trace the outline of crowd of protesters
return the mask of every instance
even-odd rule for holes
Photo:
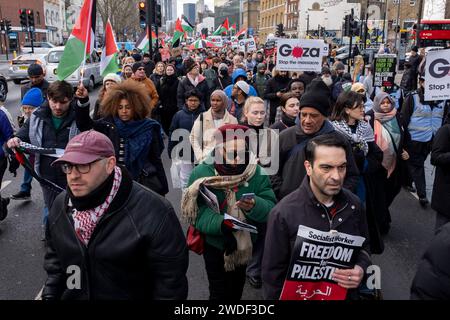
[[[46,247],[45,268],[48,275],[42,295],[43,299],[130,299],[148,297],[158,299],[186,299],[187,295],[188,248],[173,207],[164,197],[169,191],[169,183],[182,190],[181,215],[204,239],[203,255],[211,300],[240,300],[246,279],[254,288],[262,288],[265,299],[279,299],[286,278],[299,224],[326,232],[333,230],[365,238],[351,268],[335,269],[332,280],[348,291],[347,299],[357,299],[372,254],[381,254],[384,249],[383,237],[389,232],[391,224],[390,206],[403,187],[417,192],[420,205],[427,207],[424,161],[431,152],[431,163],[437,167],[431,207],[437,211],[436,231],[450,221],[448,203],[450,151],[447,117],[448,101],[424,101],[425,71],[420,66],[421,58],[414,47],[397,96],[373,86],[372,68],[359,59],[353,74],[346,73],[342,62],[325,59],[321,73],[278,71],[272,55],[266,57],[263,50],[245,54],[229,48],[224,50],[173,48],[169,58],[164,60],[158,55],[121,53],[122,73],[105,75],[95,106],[91,109],[87,90],[81,84],[74,90],[65,80],[47,84],[38,65],[29,68],[30,85],[24,87],[22,99],[23,117],[16,132],[12,128],[13,122],[0,110],[1,141],[11,150],[19,149],[24,141],[37,147],[65,149],[62,157],[36,153],[30,159],[38,176],[60,187],[60,192],[41,183],[45,204]],[[83,266],[82,291],[66,289],[66,268],[74,264]],[[414,281],[413,297],[438,297],[426,290],[439,290],[439,283],[427,281],[423,274]],[[30,200],[31,176],[26,170],[23,188],[10,198],[17,200]],[[257,234],[235,228],[225,215],[257,227]],[[204,202],[204,187],[213,193],[219,205],[216,211]],[[162,155],[165,147],[171,160],[170,174],[164,170]],[[432,272],[436,260],[429,256],[423,272]],[[7,155],[1,153],[1,176],[6,169]]]

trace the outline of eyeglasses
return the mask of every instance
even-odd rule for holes
[[[145,71],[145,69],[141,67],[141,68],[136,69],[139,71]]]
[[[89,173],[91,169],[91,165],[99,161],[104,159],[105,158],[100,158],[88,164],[75,164],[65,163],[61,166],[62,170],[65,174],[71,174],[73,169],[75,167],[80,174],[85,174]]]

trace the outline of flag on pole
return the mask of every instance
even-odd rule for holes
[[[59,63],[57,70],[57,76],[59,80],[64,80],[79,68],[85,60],[94,50],[96,17],[96,0],[85,0],[82,7],[71,34],[65,46],[64,51]]]
[[[181,20],[178,18],[176,22],[175,30],[174,33],[173,37],[171,41],[173,47],[175,47],[179,46],[179,42],[180,42],[182,37],[184,36],[184,32],[181,24]],[[178,45],[174,45],[177,44],[178,42]]]
[[[149,39],[147,35],[147,31],[143,31],[138,39],[135,44],[135,47],[142,51],[143,52],[149,52]],[[155,46],[156,40],[156,35],[154,31],[152,31],[152,46]]]
[[[218,36],[219,36],[225,33],[225,34],[227,33],[229,29],[229,25],[228,18],[226,18],[223,23],[219,26],[213,34],[213,35]]]
[[[236,32],[236,23],[234,23],[229,29],[230,33],[232,31]]]
[[[182,15],[181,25],[184,32],[192,32],[194,30],[194,26],[190,23],[184,15]]]
[[[241,36],[245,36],[246,32],[247,34],[247,30],[248,29],[244,28],[242,29],[234,35],[238,38]]]
[[[116,43],[113,31],[112,26],[108,18],[105,30],[105,35],[104,46],[102,50],[100,65],[100,72],[103,77],[110,73],[116,73],[119,71],[118,58],[118,52],[119,50]]]

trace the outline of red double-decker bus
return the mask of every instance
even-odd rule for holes
[[[442,20],[421,20],[421,24],[419,38],[419,47],[450,47],[450,19],[444,19]],[[413,39],[416,35],[415,25],[412,31]]]

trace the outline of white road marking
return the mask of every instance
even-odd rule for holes
[[[7,187],[12,181],[10,180],[6,180],[8,181],[3,181],[1,185],[0,191],[4,191],[2,190]]]

